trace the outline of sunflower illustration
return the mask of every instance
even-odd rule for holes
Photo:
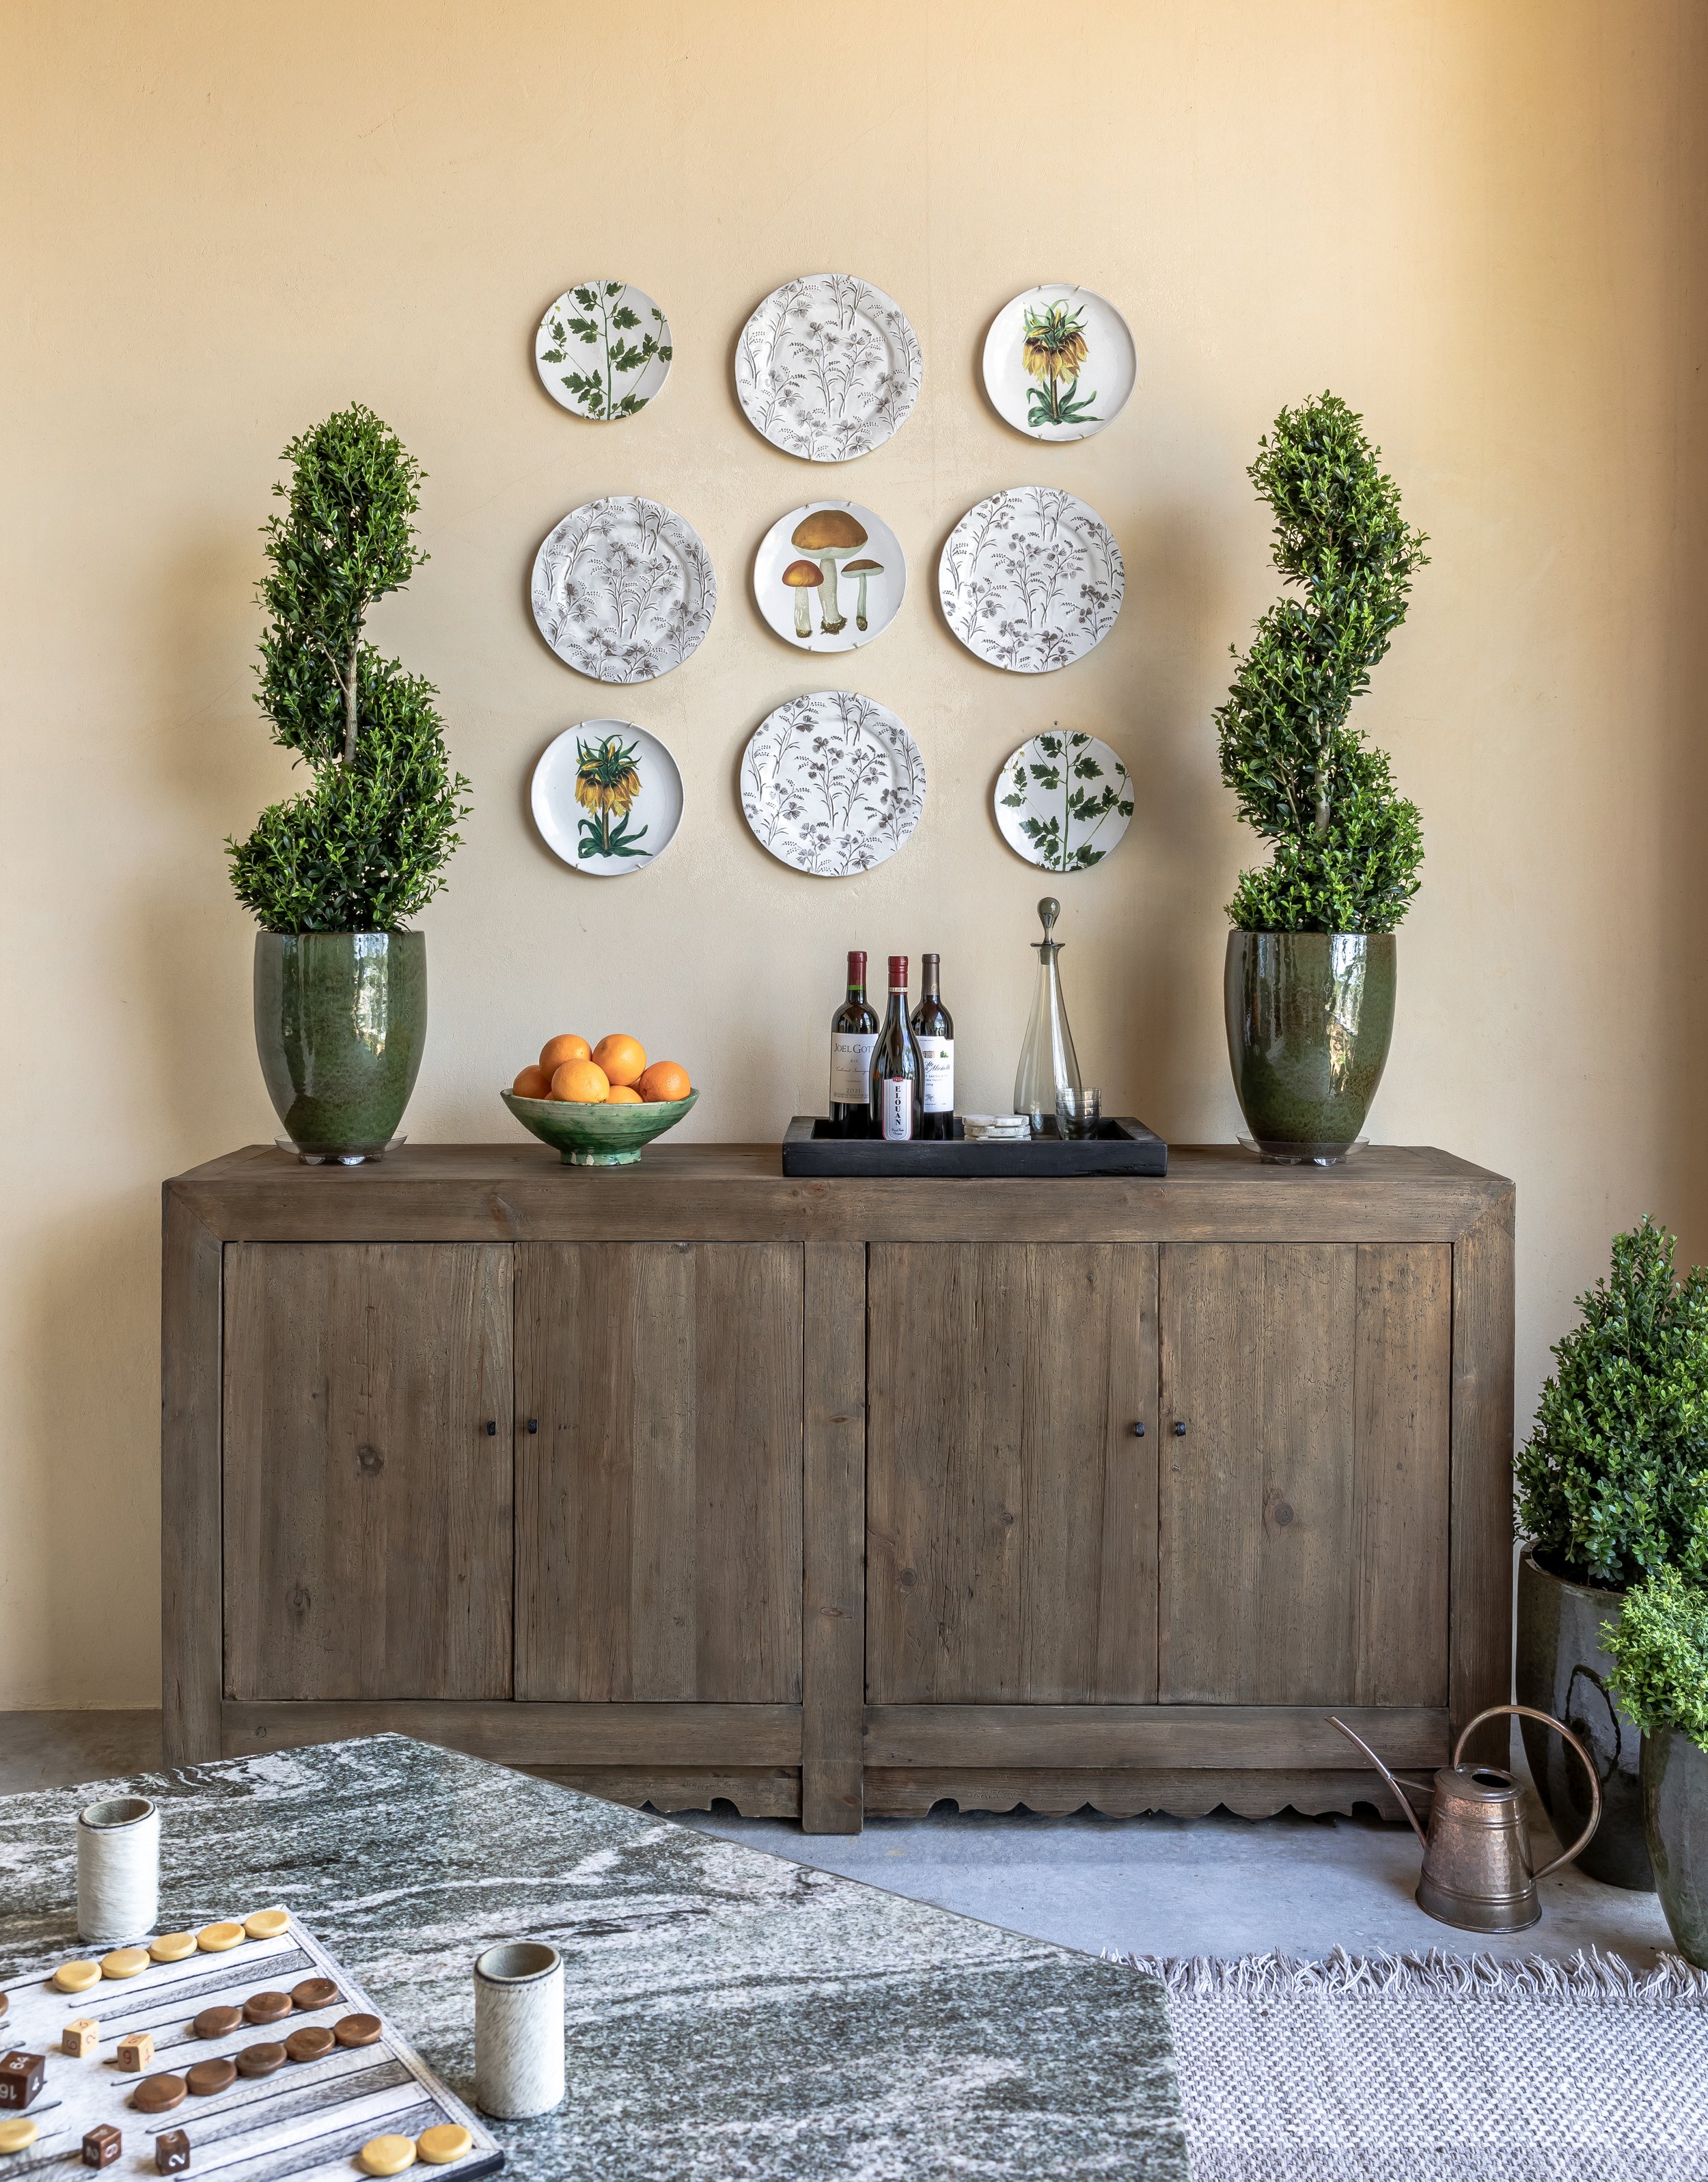
[[[577,741],[576,800],[591,815],[579,827],[580,856],[624,856],[646,853],[638,846],[649,828],[644,827],[631,839],[627,832],[630,813],[641,789],[637,744],[624,745],[621,736],[613,734],[595,744]]]
[[[1043,383],[1031,392],[1029,426],[1098,421],[1089,415],[1089,405],[1097,398],[1095,392],[1076,400],[1077,379],[1090,352],[1082,323],[1083,309],[1071,310],[1064,299],[1040,312],[1025,309],[1023,328],[1023,362],[1028,374]]]

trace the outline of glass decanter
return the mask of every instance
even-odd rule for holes
[[[1032,946],[1040,961],[1034,1001],[1017,1071],[1014,1099],[1014,1110],[1029,1116],[1034,1135],[1055,1133],[1058,1092],[1081,1088],[1077,1061],[1062,996],[1058,961],[1064,944],[1053,939],[1051,931],[1061,909],[1058,900],[1046,897],[1036,905],[1045,938]]]

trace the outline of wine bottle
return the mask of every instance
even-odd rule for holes
[[[849,951],[846,998],[832,1017],[829,1115],[832,1134],[843,1138],[868,1138],[874,1134],[870,1066],[878,1033],[878,1017],[865,998],[866,955],[863,950]]]
[[[877,1119],[876,1133],[887,1141],[908,1141],[919,1136],[924,1069],[919,1045],[909,1021],[907,1006],[908,957],[890,956],[887,1013],[873,1051],[871,1066],[871,1108]]]
[[[929,952],[922,957],[922,996],[910,1022],[921,1055],[924,1074],[919,1136],[926,1140],[952,1139],[954,1133],[954,1050],[953,1020],[942,1001],[939,988],[939,956]]]

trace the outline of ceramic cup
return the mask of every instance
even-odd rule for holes
[[[484,1951],[475,1961],[476,2102],[484,2113],[499,2118],[520,2118],[547,2112],[561,2103],[565,2092],[564,1974],[558,1951],[543,1943],[522,1941],[500,1944]]]
[[[158,1915],[160,1816],[155,1804],[143,1797],[119,1797],[92,1803],[78,1814],[78,1934],[86,1941],[113,1943],[131,1941],[152,1930]]]

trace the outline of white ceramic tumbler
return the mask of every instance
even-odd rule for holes
[[[134,1940],[152,1930],[158,1913],[159,1814],[156,1804],[143,1797],[116,1797],[93,1803],[79,1813],[77,1830],[78,1872],[78,1931],[83,1940],[112,1944]]]
[[[476,2102],[484,2113],[498,2118],[520,2118],[547,2112],[559,2105],[565,2096],[564,1974],[561,1955],[548,1944],[522,1941],[500,1944],[484,1951],[475,1961]]]

